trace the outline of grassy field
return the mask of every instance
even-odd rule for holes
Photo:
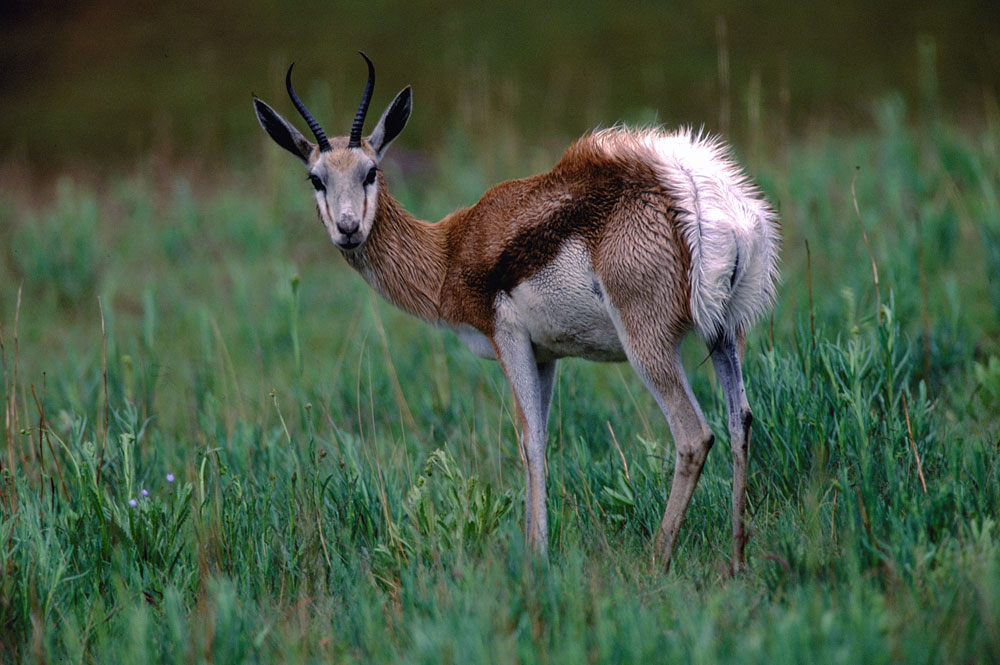
[[[1000,226],[1000,125],[994,115],[973,129],[942,122],[908,125],[902,101],[888,97],[875,108],[875,130],[843,136],[809,135],[776,148],[748,143],[740,152],[782,215],[784,240],[780,303],[751,339],[745,374],[755,418],[749,477],[749,573],[728,579],[730,465],[721,392],[698,344],[685,349],[693,386],[719,439],[698,485],[669,574],[650,566],[650,543],[665,504],[674,453],[664,418],[629,367],[564,361],[558,374],[548,449],[551,550],[547,563],[526,555],[522,537],[523,487],[508,389],[497,365],[472,358],[452,335],[431,329],[379,302],[340,259],[316,221],[307,187],[293,160],[259,136],[257,165],[227,176],[147,159],[127,173],[97,178],[72,172],[41,182],[15,167],[6,168],[0,202],[0,297],[5,425],[0,468],[0,657],[13,662],[129,663],[535,663],[604,662],[785,663],[991,662],[1000,654]],[[411,210],[430,220],[474,200],[490,182],[547,168],[559,151],[521,145],[500,131],[487,139],[458,136],[418,174],[388,166],[389,184]]]

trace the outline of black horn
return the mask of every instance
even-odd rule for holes
[[[296,63],[292,62],[286,75],[286,87],[291,100],[308,125],[315,137],[322,153],[332,149],[328,140],[322,128],[295,93],[291,80],[292,69]]]
[[[355,148],[361,146],[361,135],[365,119],[370,102],[375,80],[374,67],[370,58],[363,52],[359,51],[359,54],[363,57],[367,64],[368,68],[368,79],[363,97],[358,108],[351,130],[348,147]]]

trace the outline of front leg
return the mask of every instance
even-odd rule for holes
[[[497,326],[492,339],[497,357],[511,386],[520,423],[520,450],[525,465],[526,483],[525,512],[525,528],[527,541],[537,552],[545,554],[547,547],[546,482],[546,468],[545,459],[547,414],[551,398],[556,361],[536,363],[530,339],[525,331],[514,323]]]

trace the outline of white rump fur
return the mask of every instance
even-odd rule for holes
[[[690,295],[691,314],[697,333],[709,343],[714,343],[723,335],[732,336],[738,332],[746,332],[753,323],[773,306],[778,269],[779,230],[777,215],[742,169],[730,156],[729,149],[720,139],[684,128],[674,132],[651,129],[634,130],[617,127],[595,133],[592,138],[611,155],[629,152],[651,164],[658,173],[678,212],[677,219],[691,254]]]

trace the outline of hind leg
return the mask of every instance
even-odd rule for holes
[[[714,443],[714,438],[694,397],[681,363],[678,345],[656,358],[636,358],[632,363],[651,391],[665,415],[675,442],[675,467],[668,500],[654,547],[654,560],[660,561],[664,568],[668,568],[680,529],[708,453]]]
[[[675,443],[676,461],[669,497],[654,546],[654,559],[668,568],[684,517],[714,439],[690,387],[681,362],[679,345],[691,328],[688,275],[690,260],[685,244],[668,212],[658,216],[644,208],[632,215],[624,215],[609,223],[609,230],[594,267],[607,298],[608,314],[616,329],[627,358],[649,389],[666,417]]]
[[[746,480],[749,446],[753,416],[748,403],[742,376],[741,361],[745,347],[745,336],[741,334],[737,339],[724,339],[713,347],[711,354],[716,373],[723,390],[728,410],[728,423],[733,461],[732,523],[733,534],[731,572],[735,575],[746,568],[745,551],[748,535],[744,518],[746,506]]]
[[[680,357],[680,337],[675,330],[657,328],[655,320],[641,317],[628,317],[624,322],[619,318],[616,322],[622,333],[621,338],[629,361],[656,400],[667,420],[675,443],[676,452],[674,472],[668,501],[654,545],[654,559],[668,569],[679,531],[708,453],[715,441],[689,385]],[[630,340],[639,340],[637,345]]]

